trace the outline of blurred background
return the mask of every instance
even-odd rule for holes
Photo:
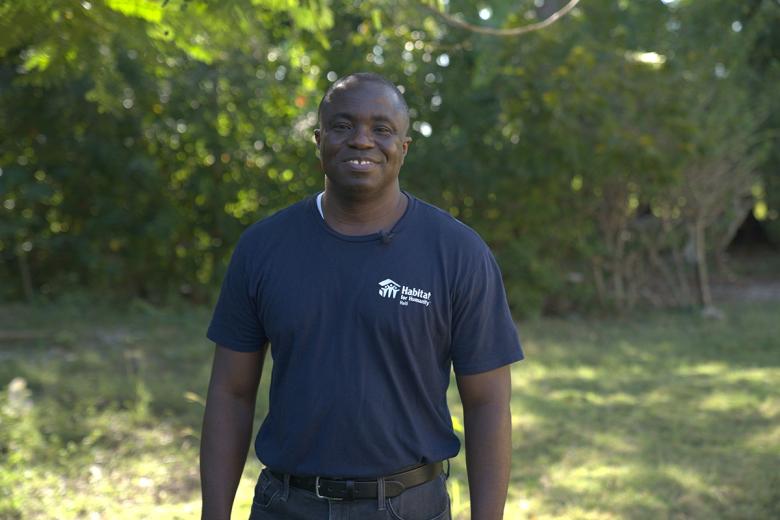
[[[780,158],[780,0],[508,0],[504,1],[346,0],[29,0],[0,2],[0,518],[199,518],[197,447],[212,347],[203,335],[236,238],[249,224],[323,188],[312,136],[319,99],[332,81],[353,71],[377,71],[399,85],[412,109],[412,145],[401,175],[402,187],[477,229],[496,254],[529,359],[513,367],[513,469],[506,518],[780,518]],[[455,519],[469,518],[463,454],[454,461],[450,488]],[[236,504],[236,518],[246,517],[259,464],[251,454]],[[456,393],[451,394],[452,415],[460,436],[462,415]],[[267,410],[267,366],[256,421]]]

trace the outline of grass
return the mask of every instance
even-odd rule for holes
[[[528,363],[514,371],[515,458],[512,497],[524,506],[528,517],[561,518],[780,518],[780,383],[780,306],[774,305],[729,307],[725,321],[702,320],[697,314],[671,313],[650,315],[627,322],[543,322],[528,328]]]
[[[726,306],[724,321],[709,321],[692,312],[658,312],[621,319],[586,320],[544,320],[520,325],[528,360],[513,366],[513,468],[506,519],[649,519],[666,518],[751,519],[780,518],[780,303]],[[156,309],[135,302],[118,308],[77,301],[56,305],[0,306],[0,519],[30,518],[199,519],[198,436],[213,347],[203,336],[210,315],[207,309],[191,307]],[[453,460],[450,488],[456,518],[468,518],[468,504],[463,453]],[[251,455],[237,497],[234,518],[246,518],[259,465]],[[258,423],[267,408],[267,366],[258,406]],[[449,389],[453,416],[463,418],[454,385]]]

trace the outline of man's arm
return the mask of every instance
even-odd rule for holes
[[[465,443],[472,520],[502,520],[507,495],[511,461],[511,416],[510,407],[511,385],[510,366],[506,365],[490,371],[472,375],[456,377],[458,387],[464,411]]]
[[[262,351],[249,353],[235,351],[220,346],[216,347],[205,409],[200,448],[200,467],[203,504],[202,520],[229,520],[233,502],[247,456],[252,430],[256,397],[267,346],[263,345]]]

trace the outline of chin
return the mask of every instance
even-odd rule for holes
[[[394,182],[376,178],[364,177],[353,177],[349,178],[328,176],[329,183],[329,187],[346,194],[365,196],[375,194],[379,194],[388,189],[392,189]]]
[[[382,187],[373,182],[364,182],[359,181],[353,182],[332,183],[338,189],[346,192],[367,194],[374,192],[381,191]]]

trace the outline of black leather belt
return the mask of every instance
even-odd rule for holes
[[[351,500],[369,498],[376,498],[378,494],[378,484],[377,479],[351,479],[320,477],[305,477],[290,475],[290,486],[314,492],[319,498],[338,500]],[[393,497],[400,495],[404,490],[427,482],[439,476],[443,470],[442,461],[420,466],[401,472],[384,477],[385,483],[385,497]],[[284,480],[284,474],[270,470],[271,474],[280,480]]]

